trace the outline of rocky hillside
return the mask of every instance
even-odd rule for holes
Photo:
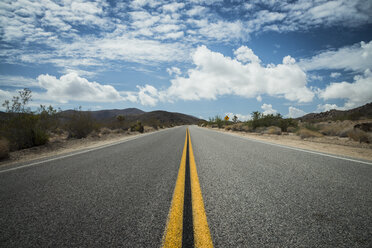
[[[340,110],[336,110],[334,109],[329,111],[318,113],[311,113],[298,118],[298,120],[309,122],[327,121],[344,120],[372,119],[372,102],[362,106],[352,109],[344,111]]]

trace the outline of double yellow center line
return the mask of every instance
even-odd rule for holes
[[[185,190],[186,180],[190,180],[192,217],[193,237],[194,247],[199,248],[204,247],[208,248],[213,246],[204,206],[203,200],[196,167],[191,141],[189,130],[187,128],[186,132],[186,136],[177,179],[167,223],[163,238],[162,247],[167,248],[180,248],[183,244],[183,236],[184,212]],[[186,169],[189,169],[189,173],[186,173]],[[185,177],[189,174],[189,178]]]

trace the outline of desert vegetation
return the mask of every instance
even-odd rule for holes
[[[0,112],[0,160],[8,158],[10,152],[48,144],[51,140],[62,139],[66,139],[101,138],[108,135],[129,134],[132,132],[137,132],[141,133],[161,128],[170,127],[182,123],[182,121],[176,122],[171,119],[162,118],[158,115],[154,115],[149,118],[143,117],[141,114],[146,112],[138,110],[140,114],[135,114],[128,116],[121,114],[111,114],[111,116],[102,118],[94,118],[91,111],[83,111],[81,107],[76,108],[72,110],[63,111],[52,106],[47,106],[41,105],[36,109],[31,110],[30,103],[32,100],[32,92],[28,89],[22,89],[18,95],[9,100],[4,101],[2,105],[6,112]]]
[[[271,135],[294,135],[298,136],[302,139],[318,138],[325,137],[331,137],[347,138],[362,143],[372,143],[372,120],[369,118],[365,118],[362,113],[351,110],[351,113],[346,113],[342,112],[342,115],[338,113],[337,118],[333,116],[326,120],[324,118],[324,114],[317,114],[323,117],[311,119],[310,117],[294,119],[290,118],[285,118],[279,114],[274,115],[270,114],[266,115],[257,111],[252,112],[250,121],[240,121],[236,118],[233,118],[233,121],[226,121],[218,115],[209,119],[209,121],[200,122],[199,125],[207,127],[224,129],[226,130],[246,132]]]

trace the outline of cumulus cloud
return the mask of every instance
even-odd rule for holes
[[[367,69],[370,69],[372,64],[372,41],[366,43],[362,41],[362,42],[355,44],[351,46],[347,46],[339,49],[335,51],[329,51],[323,52],[309,59],[300,60],[299,65],[306,70],[331,69],[340,69],[354,71],[359,72],[363,72]]]
[[[272,114],[276,114],[277,112],[277,110],[273,109],[272,105],[270,104],[268,104],[264,103],[261,107],[261,109],[265,110],[263,112],[263,114],[267,115]]]
[[[64,103],[71,101],[101,102],[113,102],[123,100],[119,93],[115,88],[110,85],[102,85],[96,82],[91,82],[86,79],[79,76],[75,73],[69,73],[58,78],[45,74],[38,76],[37,80],[40,87],[47,91],[44,93],[37,93],[36,98],[52,100],[57,102]]]
[[[255,63],[259,63],[262,61],[257,57],[259,56],[255,55],[253,51],[249,48],[245,46],[241,46],[241,47],[234,51],[234,55],[236,56],[236,59],[244,63],[250,62]]]
[[[306,112],[300,109],[296,108],[292,106],[291,105],[288,109],[288,113],[289,111],[288,116],[290,118],[296,118],[306,115],[304,114],[308,114]]]
[[[137,87],[139,90],[138,94],[138,98],[139,102],[143,105],[155,106],[161,97],[161,94],[159,93],[157,89],[150,85],[145,85],[145,87],[137,86]]]
[[[187,100],[214,99],[222,95],[236,95],[248,98],[253,98],[262,94],[266,94],[277,97],[283,97],[288,100],[302,102],[311,102],[315,94],[307,86],[306,75],[302,69],[296,64],[294,59],[288,56],[283,59],[283,64],[271,65],[264,67],[257,63],[253,63],[243,64],[238,60],[227,57],[220,53],[211,51],[205,46],[198,47],[193,55],[193,62],[196,67],[188,71],[187,77],[177,77],[171,80],[171,85],[167,91],[167,95],[172,98]]]
[[[364,75],[354,76],[354,82],[350,83],[345,81],[341,82],[336,82],[332,83],[322,90],[320,90],[319,96],[325,100],[334,99],[344,99],[346,100],[345,104],[343,108],[346,109],[354,108],[372,101],[372,74],[370,70],[366,70]]]

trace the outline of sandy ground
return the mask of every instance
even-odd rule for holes
[[[9,159],[4,160],[0,162],[0,167],[5,166],[11,165],[15,163],[24,162],[44,158],[53,156],[60,155],[85,149],[89,149],[117,142],[123,141],[142,134],[138,132],[120,132],[115,130],[110,132],[91,135],[86,138],[80,139],[67,139],[67,135],[63,134],[57,137],[52,137],[48,144],[42,146],[34,147],[17,151],[11,152]],[[145,129],[145,133],[156,131],[151,128]]]
[[[236,135],[258,140],[292,147],[315,151],[326,153],[330,154],[339,155],[368,160],[372,161],[372,144],[361,143],[353,141],[348,138],[342,138],[334,136],[326,136],[319,138],[312,138],[302,139],[298,136],[294,134],[290,133],[285,135],[276,135],[253,133],[249,133],[237,131],[228,131],[223,129],[213,128],[209,128],[217,131],[229,133]]]

